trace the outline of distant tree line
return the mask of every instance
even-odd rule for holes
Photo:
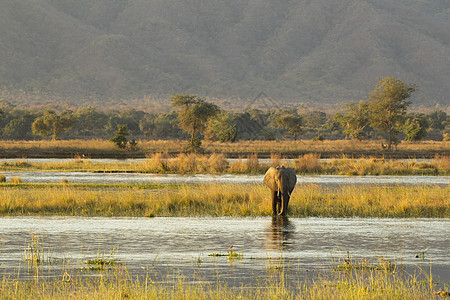
[[[93,107],[82,107],[74,111],[30,110],[17,108],[5,101],[0,102],[0,137],[4,140],[59,139],[69,139],[112,138],[120,148],[124,148],[124,136],[130,136],[134,144],[136,139],[189,139],[191,149],[199,148],[203,139],[230,142],[238,140],[252,140],[345,139],[363,140],[368,139],[386,139],[388,149],[396,145],[400,139],[415,141],[427,138],[437,140],[449,139],[450,125],[450,118],[443,110],[436,110],[429,114],[407,112],[410,103],[406,100],[417,88],[393,78],[384,78],[369,96],[367,100],[347,103],[341,112],[330,114],[320,111],[314,111],[303,113],[297,108],[284,108],[268,111],[252,109],[237,113],[227,112],[195,95],[174,95],[171,100],[174,111],[156,114],[132,109],[121,111],[103,111]]]

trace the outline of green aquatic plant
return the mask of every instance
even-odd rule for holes
[[[208,256],[215,257],[224,257],[228,256],[228,254],[222,253],[213,252],[213,253],[208,254]]]
[[[243,254],[238,253],[233,250],[233,245],[231,245],[227,251],[227,253],[226,253],[215,252],[208,254],[208,256],[215,257],[226,257],[229,259],[227,260],[239,259],[243,259]]]
[[[368,259],[363,259],[354,261],[350,259],[344,259],[342,264],[336,266],[333,270],[339,271],[362,270],[381,270],[386,271],[395,272],[398,266],[390,260],[388,260],[380,256],[377,263],[371,263]]]
[[[96,258],[92,259],[89,259],[84,262],[87,267],[82,268],[82,270],[98,270],[100,271],[114,268],[122,264],[122,263],[117,260],[113,258],[116,248],[114,247],[108,255],[98,253]]]

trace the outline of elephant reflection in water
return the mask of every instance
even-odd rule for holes
[[[273,216],[270,226],[267,231],[266,248],[269,250],[284,250],[289,249],[292,244],[292,242],[295,230],[295,226],[289,220],[286,216]]]

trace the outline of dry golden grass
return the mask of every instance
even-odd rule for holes
[[[185,185],[177,188],[167,186],[163,189],[152,190],[147,188],[126,188],[102,189],[100,185],[96,185],[94,190],[80,189],[64,183],[57,186],[46,187],[46,185],[30,186],[24,185],[24,190],[17,186],[0,188],[0,215],[52,215],[97,216],[158,216],[162,217],[199,216],[268,216],[272,214],[269,191],[264,185]],[[349,186],[333,189],[322,189],[315,185],[300,185],[294,190],[289,206],[289,216],[296,217],[411,217],[450,218],[450,187],[443,188],[422,186],[418,187],[361,187]]]
[[[303,153],[314,152],[333,152],[360,153],[363,151],[372,151],[381,152],[382,149],[379,141],[362,141],[340,140],[332,141],[326,140],[324,141],[240,141],[233,143],[225,143],[204,141],[202,145],[206,152],[215,153],[270,153],[286,153],[299,152]],[[4,140],[0,141],[0,149],[18,150],[21,149],[33,149],[37,151],[56,149],[69,151],[74,150],[80,150],[81,154],[83,149],[94,151],[114,151],[116,150],[113,144],[107,140],[96,139],[92,140],[59,140],[54,142],[45,140],[37,141],[14,141]],[[188,141],[178,140],[138,140],[138,147],[143,151],[149,153],[157,152],[166,153],[177,153],[186,148]],[[421,142],[407,142],[403,141],[396,147],[398,152],[436,151],[444,153],[448,153],[450,149],[450,142],[423,141]]]
[[[310,154],[300,155],[297,159],[291,160],[281,159],[281,155],[273,155],[270,161],[261,162],[256,153],[228,162],[224,154],[215,153],[210,155],[186,154],[170,155],[166,153],[151,153],[144,162],[128,162],[94,163],[89,159],[76,158],[72,161],[60,162],[40,163],[21,161],[0,163],[0,171],[34,171],[38,170],[100,172],[124,172],[198,174],[221,174],[225,173],[238,174],[264,174],[269,167],[282,165],[293,168],[297,174],[327,174],[350,175],[450,175],[450,156],[437,156],[429,162],[389,160],[374,158],[349,159],[343,156],[339,159],[320,161],[320,154]]]
[[[212,284],[192,284],[200,280],[199,275],[185,276],[173,267],[169,272],[178,276],[167,276],[166,282],[153,281],[154,273],[151,267],[147,267],[147,274],[139,276],[135,275],[125,267],[119,265],[108,271],[100,271],[100,276],[88,276],[82,277],[77,270],[67,270],[62,274],[53,278],[48,278],[38,275],[31,279],[27,279],[4,277],[0,284],[1,298],[8,299],[187,299],[284,299],[288,300],[299,299],[435,299],[439,294],[446,295],[447,291],[435,290],[432,274],[427,273],[418,267],[414,275],[406,276],[399,276],[398,272],[389,268],[383,268],[376,270],[355,269],[348,271],[330,271],[317,274],[317,279],[300,282],[288,282],[284,272],[290,265],[284,265],[284,260],[275,273],[255,286],[228,287],[226,282],[217,275]]]
[[[306,154],[302,156],[298,156],[300,157],[298,159],[294,161],[294,169],[302,173],[317,173],[321,171],[322,167],[320,161],[319,163],[320,155],[318,154],[314,154],[310,153],[312,154]]]

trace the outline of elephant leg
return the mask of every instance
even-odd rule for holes
[[[281,202],[280,205],[280,210],[282,210],[278,213],[283,216],[287,215],[288,205],[289,201],[289,197],[287,193],[284,193],[282,196]]]
[[[282,201],[280,196],[278,196],[277,199],[277,211],[276,211],[278,215],[282,210]]]
[[[286,214],[287,214],[289,201],[290,199],[289,195],[287,198],[286,205],[284,209]]]
[[[273,215],[276,215],[277,213],[277,205],[279,201],[278,196],[276,191],[272,191],[271,194],[272,192],[272,207]]]

